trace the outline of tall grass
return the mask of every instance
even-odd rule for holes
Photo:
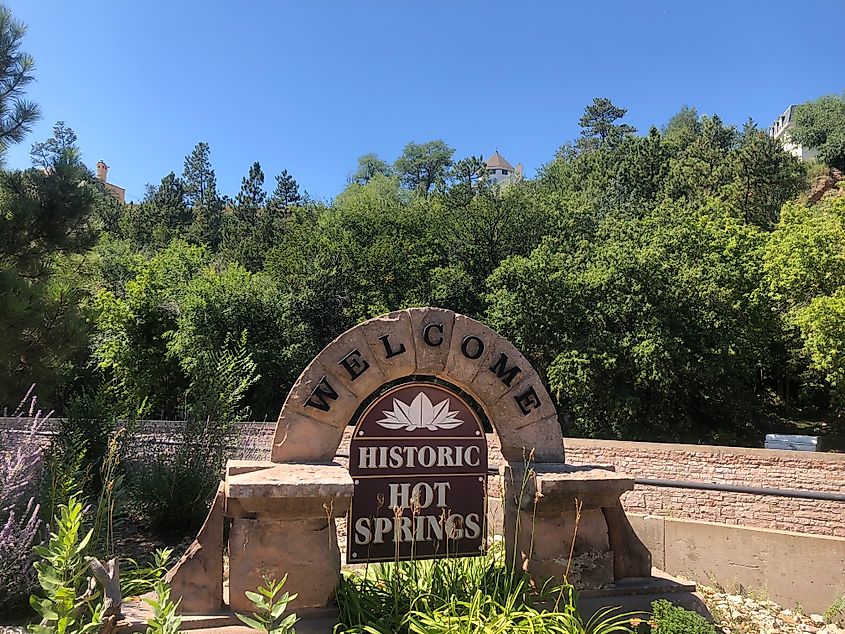
[[[340,610],[340,622],[334,632],[377,634],[447,632],[462,634],[525,632],[575,634],[610,634],[616,632],[634,632],[630,622],[634,614],[617,614],[610,610],[602,611],[585,623],[575,607],[576,593],[569,584],[537,590],[531,587],[528,577],[507,564],[502,538],[495,538],[485,556],[469,558],[447,558],[429,561],[390,562],[366,566],[362,570],[344,572],[339,586],[337,600]]]
[[[336,599],[340,610],[340,622],[334,632],[373,634],[414,633],[492,634],[518,632],[573,634],[605,634],[635,632],[638,613],[618,613],[613,609],[601,610],[585,623],[576,609],[577,591],[567,582],[569,564],[560,572],[565,583],[536,588],[521,567],[516,547],[509,562],[502,536],[489,535],[487,552],[479,557],[447,557],[426,561],[399,561],[398,552],[394,562],[363,565],[363,569],[343,572]],[[514,470],[510,472],[510,489],[517,509],[527,490],[533,453],[525,456],[521,482],[515,482]],[[535,495],[528,558],[533,550],[533,520],[538,499]],[[520,535],[520,513],[516,514],[515,534]],[[580,508],[576,507],[575,536],[578,531]],[[575,539],[574,535],[569,558],[571,562]],[[401,508],[393,511],[401,516]]]

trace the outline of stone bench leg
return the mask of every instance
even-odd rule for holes
[[[567,582],[580,589],[600,588],[614,581],[613,563],[613,553],[610,547],[607,527],[601,510],[595,509],[582,510],[576,526],[576,511],[559,509],[542,504],[542,499],[538,500],[536,509],[518,509],[512,495],[505,503],[504,523],[507,563],[514,562],[519,569],[530,574],[533,584],[540,589],[546,582],[555,585]]]
[[[250,614],[254,608],[245,595],[245,591],[255,591],[263,582],[264,577],[279,580],[287,573],[284,590],[299,595],[290,605],[292,609],[322,607],[332,603],[340,577],[340,557],[334,518],[323,518],[289,520],[279,519],[255,519],[233,518],[229,539],[229,598],[231,610]]]
[[[529,573],[537,588],[549,582],[557,584],[567,582],[579,589],[597,589],[626,578],[651,576],[651,555],[633,531],[620,503],[620,494],[633,488],[634,480],[605,469],[542,462],[531,467],[505,465],[501,470],[504,508],[504,528],[508,562]]]

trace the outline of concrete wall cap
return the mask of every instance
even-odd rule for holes
[[[795,451],[716,445],[705,445],[649,442],[597,439],[574,438],[568,437],[564,440],[568,447],[589,449],[657,451],[685,453],[718,455],[722,454],[752,456],[781,459],[786,460],[815,461],[837,463],[845,463],[845,453]]]

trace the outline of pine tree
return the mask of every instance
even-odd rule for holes
[[[14,19],[9,8],[0,5],[0,157],[9,146],[21,141],[41,115],[37,105],[30,101],[23,99],[23,90],[33,79],[34,61],[30,55],[20,51],[20,44],[26,29],[24,24]]]
[[[300,205],[302,201],[302,197],[299,193],[299,186],[296,180],[284,169],[282,173],[276,176],[276,186],[274,191],[270,200],[273,209],[288,212],[292,206]]]
[[[247,176],[243,178],[241,188],[235,199],[234,212],[235,217],[240,221],[252,224],[256,222],[266,202],[267,196],[264,190],[264,175],[259,162],[254,162],[250,168]]]
[[[191,213],[187,203],[184,182],[172,172],[167,175],[162,179],[159,186],[149,188],[144,201],[148,206],[152,207],[152,212],[166,228],[180,232],[186,231],[192,220]]]
[[[216,185],[216,176],[210,162],[210,149],[208,144],[204,142],[199,142],[189,155],[185,157],[182,177],[187,203],[193,207],[204,207],[217,200],[218,196]]]
[[[49,172],[38,168],[0,173],[0,298],[0,339],[5,342],[0,348],[0,402],[10,402],[19,397],[31,383],[38,382],[40,393],[52,397],[51,392],[67,377],[69,372],[86,352],[85,320],[80,307],[83,294],[79,278],[80,260],[76,255],[85,252],[96,240],[92,217],[97,199],[97,190],[84,166],[59,160]]]
[[[452,168],[452,177],[457,184],[463,184],[469,187],[474,186],[477,182],[486,172],[486,168],[482,156],[470,156],[456,162]]]
[[[770,229],[777,223],[782,205],[802,191],[805,185],[806,168],[797,158],[784,151],[779,142],[760,129],[749,118],[738,138],[738,147],[730,153],[729,158],[733,173],[732,181],[724,193],[740,217],[747,223]]]
[[[53,128],[53,136],[45,142],[35,143],[32,147],[30,154],[33,166],[48,169],[55,166],[58,161],[64,160],[77,165],[81,162],[81,153],[77,145],[77,134],[62,121],[58,121]]]
[[[209,145],[203,141],[196,145],[191,154],[185,157],[182,179],[187,203],[191,208],[193,219],[190,231],[191,236],[196,242],[210,244],[213,248],[219,244],[222,221],[223,204],[217,190],[215,172],[211,166]]]
[[[232,207],[232,215],[227,217],[224,226],[222,250],[227,258],[237,261],[250,271],[257,271],[262,268],[265,251],[269,248],[270,228],[266,205],[267,195],[264,189],[264,175],[259,163],[255,162],[250,168],[248,175],[242,179],[242,185]]]
[[[631,125],[615,123],[627,114],[627,109],[617,107],[608,98],[595,98],[591,104],[585,108],[584,114],[579,120],[579,124],[582,130],[578,144],[580,148],[587,150],[597,149],[607,146],[613,147],[617,145],[626,137],[637,131]]]

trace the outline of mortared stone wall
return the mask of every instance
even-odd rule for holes
[[[681,480],[749,486],[833,492],[845,494],[845,454],[800,452],[716,446],[672,444],[565,438],[567,464],[612,465],[618,472],[645,479]],[[624,494],[622,498],[625,509],[631,513],[770,529],[845,538],[845,502],[813,500],[713,491],[657,487],[637,485],[633,491]],[[230,449],[231,458],[264,460],[268,459],[276,422],[248,422],[240,425],[244,432]],[[170,430],[175,423],[168,421],[150,421],[143,424],[128,450],[130,460],[142,460],[151,453],[168,450]],[[3,435],[3,445],[15,445],[16,438],[23,438],[13,420],[0,418],[0,431]],[[496,468],[501,461],[497,438],[492,433],[489,437],[489,465]],[[349,427],[339,448],[340,462],[348,451]],[[498,496],[495,478],[490,478],[491,495]],[[52,430],[41,431],[46,443]]]
[[[574,464],[607,464],[635,478],[691,481],[784,489],[821,491],[845,494],[845,454],[802,452],[745,448],[599,440],[565,438],[566,462]],[[736,493],[645,486],[637,485],[635,489],[622,495],[623,504],[627,512],[758,528],[763,528],[839,537],[845,537],[845,502],[815,500]]]

